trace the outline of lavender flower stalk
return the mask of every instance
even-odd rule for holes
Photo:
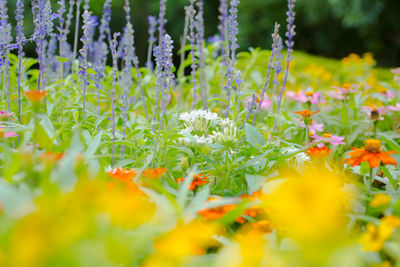
[[[192,95],[193,99],[192,104],[192,110],[196,110],[197,101],[196,97],[197,93],[196,86],[196,70],[197,68],[195,54],[195,44],[196,40],[195,29],[195,18],[196,12],[194,6],[194,0],[190,0],[189,13],[189,17],[190,25],[189,23],[190,32],[190,36],[189,34],[191,46],[191,52],[190,52],[192,60],[191,68],[192,82]]]
[[[83,119],[85,119],[86,107],[86,89],[89,84],[90,84],[87,79],[88,73],[87,74],[88,64],[87,59],[88,55],[88,51],[90,43],[90,37],[93,24],[95,24],[95,21],[91,15],[91,11],[85,10],[83,16],[83,37],[82,35],[81,41],[83,45],[81,49],[79,51],[80,55],[79,59],[80,63],[79,70],[78,74],[80,75],[83,93]]]
[[[295,19],[295,14],[294,9],[296,0],[288,0],[288,4],[287,21],[288,25],[287,26],[287,31],[286,35],[287,39],[286,43],[288,50],[287,48],[286,67],[284,77],[280,91],[277,103],[277,114],[279,114],[281,104],[283,95],[288,77],[289,71],[290,61],[291,63],[292,59],[291,53],[293,52],[294,43],[293,39],[296,34],[295,31],[295,27],[294,23]]]
[[[278,94],[279,82],[279,76],[283,69],[282,64],[282,60],[283,56],[281,53],[281,52],[283,48],[282,38],[278,35],[277,38],[278,38],[276,47],[274,64],[273,64],[272,68],[274,69],[274,76],[273,85],[274,83],[273,92],[273,93],[276,98]]]
[[[173,42],[170,36],[167,33],[162,40],[160,45],[154,47],[154,54],[156,61],[156,67],[157,76],[155,100],[155,104],[152,129],[155,132],[155,128],[158,111],[158,101],[159,95],[161,92],[161,109],[160,116],[159,129],[161,128],[166,108],[167,102],[167,93],[171,85],[173,79],[172,72],[172,56]]]
[[[260,100],[257,106],[257,108],[254,114],[253,119],[252,125],[254,126],[256,119],[257,115],[259,112],[261,108],[262,103],[264,99],[264,95],[269,85],[271,70],[273,62],[274,57],[277,49],[278,43],[279,38],[280,40],[279,33],[279,29],[280,25],[276,23],[275,24],[274,32],[272,36],[273,40],[272,46],[271,53],[268,65],[267,72],[264,85],[262,91],[260,98]]]
[[[40,91],[42,86],[41,81],[43,79],[44,73],[45,48],[46,44],[46,37],[52,32],[53,28],[53,15],[51,9],[51,5],[49,0],[39,0],[32,8],[34,20],[35,30],[32,39],[36,41],[37,46],[36,50],[38,55],[39,63],[39,74],[38,81],[37,90]]]
[[[203,0],[199,0],[198,5],[199,11],[196,17],[196,24],[197,34],[196,36],[198,49],[199,51],[199,65],[200,83],[201,91],[202,95],[203,109],[207,109],[208,105],[207,100],[207,95],[208,93],[205,69],[205,63],[204,48],[205,44],[204,37],[204,2]]]
[[[72,58],[72,65],[75,59],[77,54],[78,42],[79,29],[80,19],[80,9],[82,1],[83,0],[76,0],[76,12],[75,25],[75,29],[74,44]]]
[[[220,16],[219,15],[220,24],[218,28],[220,32],[222,41],[221,48],[221,56],[223,65],[226,66],[228,61],[227,57],[229,54],[229,48],[227,44],[228,40],[228,24],[227,26],[228,20],[228,7],[227,0],[220,0],[220,4],[219,8]]]
[[[149,30],[149,37],[148,42],[149,42],[147,58],[146,65],[147,68],[151,70],[153,69],[152,60],[152,54],[153,46],[156,40],[155,36],[154,36],[158,22],[154,16],[148,16]]]
[[[238,12],[237,7],[240,2],[239,0],[231,0],[228,21],[228,30],[229,44],[230,56],[229,63],[227,67],[226,78],[227,76],[227,99],[229,104],[230,102],[231,92],[233,88],[234,74],[233,74],[235,66],[236,58],[236,49],[239,48],[237,41],[238,28],[237,15]],[[228,103],[227,108],[226,117],[228,116],[230,108]]]
[[[190,7],[188,6],[186,6],[184,7],[185,11],[185,18],[183,35],[181,39],[180,58],[180,62],[179,73],[178,77],[180,80],[183,76],[184,78],[184,63],[186,54],[185,51],[187,37],[188,33],[189,21],[190,11]]]
[[[16,30],[16,40],[18,47],[18,76],[17,80],[18,98],[18,121],[21,122],[21,111],[22,113],[21,104],[21,90],[22,68],[22,62],[24,55],[23,47],[25,43],[26,40],[24,34],[24,1],[22,0],[17,0],[15,14],[15,20],[17,21]]]
[[[97,90],[96,92],[97,98],[97,114],[98,120],[100,117],[100,92],[102,88],[102,84],[104,77],[105,66],[107,61],[108,49],[106,42],[105,41],[107,37],[110,42],[110,34],[111,36],[109,25],[111,17],[111,0],[106,0],[103,7],[103,12],[100,24],[99,31],[99,35],[98,39],[95,44],[97,53],[96,53],[94,62],[95,66],[95,81],[94,83]]]
[[[112,88],[112,141],[115,142],[115,129],[116,125],[115,120],[115,115],[116,95],[116,84],[117,80],[118,64],[118,55],[117,51],[118,43],[118,37],[122,34],[118,33],[114,33],[113,38],[110,44],[111,53],[112,55],[113,67]],[[115,147],[113,143],[112,148],[112,164],[114,167],[114,161]]]
[[[3,65],[4,69],[3,84],[3,91],[6,91],[7,102],[8,112],[11,112],[10,101],[9,77],[10,67],[9,57],[10,49],[10,43],[12,42],[11,31],[11,26],[8,22],[8,15],[7,0],[1,0],[0,3],[0,39],[1,37],[0,44],[0,69]]]
[[[168,21],[165,19],[166,11],[166,4],[167,0],[160,0],[160,6],[158,22],[159,29],[158,27],[159,37],[159,45],[161,44],[162,40],[163,37],[164,39],[165,31],[165,23]]]

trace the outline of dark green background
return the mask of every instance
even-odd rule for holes
[[[380,66],[400,66],[400,0],[297,0],[296,13],[296,29],[295,48],[304,51],[314,54],[338,58],[346,56],[352,52],[358,53],[373,52]],[[283,37],[286,29],[285,15],[288,3],[284,0],[241,0],[239,8],[239,25],[240,30],[239,39],[241,49],[246,50],[250,47],[270,48],[271,36],[275,20],[282,24],[281,33]],[[158,15],[158,0],[131,0],[134,27],[136,32],[136,46],[141,62],[145,61],[147,46],[147,14]],[[189,0],[167,0],[167,31],[174,38],[176,47],[183,30],[184,14],[183,7],[188,4]],[[206,36],[211,36],[217,33],[219,0],[205,0],[205,10]],[[112,31],[120,31],[125,23],[123,7],[124,0],[113,0],[113,14],[111,23]],[[91,0],[90,4],[94,14],[100,17],[104,0]],[[29,0],[26,1],[27,19],[25,24],[27,34],[33,33]],[[14,7],[16,0],[8,0],[10,16],[14,16]],[[33,48],[31,44],[27,49],[28,55],[35,56]],[[51,0],[54,11],[57,7],[57,0]]]

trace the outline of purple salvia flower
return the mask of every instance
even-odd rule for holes
[[[278,35],[277,37],[278,39],[276,48],[274,52],[275,54],[275,58],[274,63],[272,67],[274,70],[274,78],[273,82],[274,86],[273,90],[273,94],[276,96],[278,95],[279,81],[279,76],[282,71],[283,71],[282,62],[283,56],[281,53],[281,52],[283,48],[282,38]]]
[[[24,55],[23,47],[26,41],[26,39],[24,33],[24,0],[17,0],[15,14],[15,20],[17,21],[16,30],[16,41],[18,45],[18,76],[17,80],[18,98],[18,121],[21,122],[21,90],[22,68],[22,62]]]
[[[288,77],[290,63],[292,60],[291,52],[293,51],[294,43],[293,39],[296,34],[295,31],[295,27],[294,23],[295,19],[295,14],[294,9],[296,0],[288,0],[288,4],[287,21],[288,25],[287,26],[287,31],[286,35],[287,39],[286,43],[288,50],[287,48],[286,67],[284,77],[280,91],[277,103],[277,114],[279,114],[281,104],[283,95]]]
[[[59,0],[58,3],[58,13],[57,11],[58,16],[59,24],[57,28],[58,32],[59,32],[59,36],[58,36],[60,44],[59,47],[60,51],[59,52],[60,56],[64,55],[62,50],[63,48],[64,34],[64,25],[65,21],[64,16],[65,10],[66,12],[65,0]],[[65,38],[66,40],[66,37]]]
[[[160,0],[160,6],[158,22],[159,29],[158,27],[159,37],[159,46],[161,43],[163,37],[164,39],[165,31],[165,25],[167,21],[165,18],[166,12],[166,4],[167,0]]]
[[[52,13],[50,1],[48,0],[38,0],[36,4],[32,8],[34,20],[35,30],[32,39],[36,41],[37,46],[36,50],[38,55],[39,63],[39,73],[37,90],[41,90],[41,81],[44,75],[43,71],[44,69],[45,51],[46,41],[46,37],[52,32],[53,28],[53,21],[52,21],[54,17]]]
[[[220,32],[222,41],[221,48],[221,52],[222,62],[224,66],[226,66],[228,61],[227,57],[229,54],[229,48],[227,44],[228,40],[228,25],[227,27],[228,19],[228,5],[227,0],[220,0],[220,4],[219,8],[220,16],[219,15],[220,24],[218,27]]]
[[[252,100],[248,101],[247,106],[247,111],[246,116],[245,123],[247,123],[249,116],[253,113],[255,108],[256,108],[256,100],[257,98],[255,94],[253,94],[251,99]]]
[[[78,73],[81,79],[82,84],[83,96],[83,119],[85,119],[86,105],[86,89],[89,84],[88,80],[88,72],[87,74],[88,64],[87,60],[88,56],[88,50],[90,45],[90,41],[91,31],[93,28],[93,24],[97,23],[91,15],[91,11],[85,10],[83,16],[83,35],[80,39],[83,45],[79,51],[80,55],[79,59],[80,63],[79,67],[79,71]]]
[[[10,73],[10,65],[9,58],[10,48],[10,44],[12,41],[11,30],[11,26],[8,21],[8,15],[7,0],[0,0],[0,39],[1,37],[0,44],[0,69],[3,65],[4,69],[3,84],[3,90],[5,90],[7,95],[7,102],[8,112],[12,111],[11,110],[10,101],[9,77]],[[0,72],[1,74],[1,69]]]
[[[184,64],[186,54],[185,51],[186,43],[188,32],[189,22],[190,10],[190,6],[186,6],[184,7],[185,11],[185,18],[183,35],[181,39],[180,57],[180,61],[179,74],[178,73],[179,78],[185,77],[184,76],[184,69],[185,71]]]
[[[189,19],[190,23],[189,24],[190,32],[189,37],[191,45],[191,52],[190,52],[192,60],[191,68],[192,82],[192,95],[193,99],[192,104],[192,110],[195,110],[196,108],[197,101],[196,97],[197,93],[196,86],[196,69],[197,69],[195,53],[195,44],[196,40],[195,29],[195,17],[196,13],[194,5],[194,0],[190,0],[189,13]]]
[[[268,65],[267,72],[264,85],[262,91],[260,98],[260,100],[257,106],[257,108],[254,114],[253,119],[252,125],[254,126],[256,119],[257,115],[259,112],[264,99],[264,95],[269,84],[270,78],[271,70],[273,63],[274,56],[277,49],[279,36],[279,29],[280,25],[276,23],[275,25],[274,32],[272,36],[273,40],[272,46],[271,53]]]
[[[156,40],[155,36],[154,36],[156,29],[158,23],[156,18],[153,16],[148,16],[149,30],[149,37],[148,41],[149,41],[148,53],[147,58],[146,67],[151,70],[153,69],[152,62],[152,54],[153,46]]]
[[[231,92],[233,88],[233,84],[234,74],[233,74],[235,66],[236,58],[236,49],[239,48],[237,41],[238,28],[237,15],[238,11],[237,7],[240,2],[239,0],[231,0],[230,5],[228,21],[228,32],[229,46],[230,54],[229,63],[227,67],[226,78],[227,76],[227,99],[229,104],[230,102]],[[226,117],[228,116],[230,108],[228,103],[227,108]]]
[[[130,27],[130,31],[132,32],[131,37],[131,44],[127,46],[129,46],[129,50],[126,51],[126,53],[130,53],[129,57],[130,56],[134,65],[136,73],[137,84],[139,88],[142,103],[144,110],[145,115],[147,115],[147,108],[145,94],[142,86],[141,79],[141,75],[139,67],[139,61],[136,52],[134,38],[134,32],[132,24],[130,22],[130,17],[131,19],[130,13],[130,9],[129,0],[126,0],[125,7],[127,23],[127,28]]]
[[[114,143],[115,139],[115,130],[116,124],[115,120],[116,92],[117,75],[118,69],[118,55],[117,51],[118,43],[118,38],[121,34],[119,32],[114,34],[110,44],[110,48],[112,56],[113,66],[112,89],[112,140]],[[114,161],[115,147],[113,143],[112,148],[112,166],[114,166]]]
[[[79,27],[80,21],[80,9],[82,1],[83,0],[76,0],[76,10],[75,25],[75,29],[74,42],[72,58],[72,65],[75,59],[77,54],[78,42]]]
[[[103,7],[103,12],[99,28],[99,36],[96,42],[96,53],[94,61],[95,67],[95,85],[97,90],[96,95],[97,93],[97,112],[98,120],[100,117],[100,92],[102,88],[102,82],[104,78],[104,74],[108,53],[108,49],[107,45],[105,41],[107,38],[110,42],[110,35],[111,35],[109,26],[111,17],[111,0],[106,0]]]
[[[196,24],[197,34],[196,36],[197,44],[199,52],[199,63],[200,85],[201,91],[202,93],[203,109],[207,109],[208,105],[207,104],[207,85],[205,69],[204,42],[205,44],[204,37],[204,2],[203,0],[199,0],[198,5],[199,10],[197,15],[196,18]]]
[[[167,33],[159,46],[155,48],[155,54],[157,70],[157,87],[161,89],[161,107],[160,120],[158,129],[161,129],[164,115],[166,110],[167,103],[169,90],[173,79],[172,68],[173,67],[172,58],[173,42],[170,36]]]
[[[67,58],[67,50],[70,49],[68,44],[67,41],[67,37],[70,31],[70,28],[73,16],[73,10],[75,3],[75,1],[73,0],[69,0],[69,5],[68,12],[66,16],[65,27],[62,32],[62,36],[60,38],[60,56],[66,58]]]

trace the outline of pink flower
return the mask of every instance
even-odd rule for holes
[[[261,104],[261,109],[267,110],[271,107],[273,103],[272,101],[267,99],[263,99],[262,103]]]
[[[309,91],[303,92],[305,91],[300,91],[297,93],[292,91],[288,91],[287,90],[286,95],[289,99],[303,103],[309,102],[316,105],[320,103],[326,103],[326,101],[322,99],[322,97],[321,93],[318,92],[314,93],[313,91]]]
[[[400,103],[397,103],[396,106],[391,105],[389,106],[388,107],[389,110],[394,111],[400,111]]]
[[[0,118],[3,119],[7,119],[12,116],[14,115],[14,113],[5,111],[0,111]]]
[[[332,135],[329,140],[329,143],[332,145],[340,145],[340,144],[344,145],[345,143],[343,142],[345,138],[343,137],[338,136],[334,135]]]
[[[391,72],[396,75],[400,75],[400,67],[392,69],[391,68]]]
[[[344,137],[328,134],[324,134],[323,136],[315,135],[315,134],[311,137],[317,142],[322,141],[330,143],[330,144],[335,146],[338,145],[344,145],[345,143],[343,142],[345,138]],[[321,147],[321,145],[324,146],[324,145],[325,144],[321,143],[317,146]]]
[[[1,127],[0,128],[0,138],[6,138],[15,137],[19,135],[15,132],[5,132],[5,129]]]
[[[310,124],[308,128],[310,133],[322,132],[324,128],[324,124],[320,123],[322,124],[316,123],[318,122],[313,121],[311,125]],[[304,122],[301,122],[300,125],[300,127],[305,128],[305,126]]]
[[[360,91],[358,90],[360,86],[355,84],[345,84],[341,87],[337,86],[332,86],[333,90],[334,88],[335,90],[330,91],[326,94],[332,98],[341,100],[345,99],[347,95],[351,93],[356,93]]]
[[[389,109],[388,107],[382,107],[384,106],[378,107],[362,106],[361,108],[364,110],[371,120],[383,120],[383,116],[382,118],[381,115],[386,115],[384,114],[388,113]]]

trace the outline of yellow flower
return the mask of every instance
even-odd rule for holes
[[[384,216],[380,221],[379,227],[371,223],[368,224],[366,231],[360,239],[360,243],[363,244],[363,248],[365,251],[376,252],[380,251],[383,247],[385,242],[392,236],[393,232],[396,228],[400,227],[400,218],[392,215]]]
[[[345,207],[349,206],[351,192],[343,189],[344,185],[342,177],[335,173],[324,168],[310,167],[304,170],[302,175],[296,174],[289,175],[275,190],[269,194],[265,194],[264,200],[266,208],[270,209],[270,217],[272,224],[286,235],[300,242],[318,242],[324,238],[328,239],[335,236],[342,231],[346,221],[344,214]]]
[[[157,239],[154,244],[155,252],[145,261],[143,266],[149,267],[164,266],[181,266],[189,258],[196,255],[203,255],[208,247],[218,245],[217,241],[212,237],[217,234],[218,234],[220,230],[217,224],[201,221],[194,221],[188,224],[184,224],[181,222],[173,229]]]
[[[373,199],[370,203],[370,206],[374,208],[378,208],[379,207],[384,206],[390,203],[391,199],[391,197],[385,194],[379,193],[375,195]]]

